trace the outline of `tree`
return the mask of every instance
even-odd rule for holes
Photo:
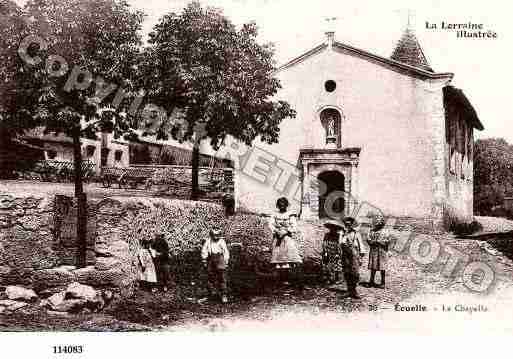
[[[512,195],[513,185],[513,146],[509,144],[502,138],[490,138],[476,141],[474,152],[474,212],[484,215],[490,214],[493,207],[503,204],[504,195]]]
[[[144,75],[142,84],[152,102],[170,115],[156,131],[160,138],[172,137],[181,141],[193,141],[192,172],[192,199],[198,198],[199,141],[209,138],[212,148],[217,149],[222,145],[226,137],[230,136],[249,145],[259,136],[262,141],[273,144],[278,141],[280,121],[288,117],[295,117],[295,112],[288,103],[271,99],[281,86],[275,76],[274,50],[271,44],[260,45],[257,41],[257,26],[253,23],[245,24],[239,29],[217,9],[201,7],[200,3],[192,2],[180,14],[170,13],[164,16],[149,35],[149,46],[146,50],[141,67]]]
[[[15,76],[17,72],[18,65],[16,53],[20,38],[20,34],[25,26],[22,15],[22,9],[12,1],[9,0],[0,2],[0,178],[5,178],[11,176],[15,163],[9,153],[15,145],[12,140],[16,133],[16,127],[9,125],[16,94],[16,81]]]
[[[78,203],[77,239],[79,244],[78,266],[85,266],[87,216],[87,201],[83,186],[81,137],[94,137],[99,130],[109,130],[118,135],[130,132],[129,116],[123,116],[123,111],[128,105],[130,89],[134,72],[134,62],[137,58],[141,41],[139,32],[143,18],[143,13],[131,9],[127,2],[120,0],[72,0],[64,2],[59,0],[29,0],[17,17],[23,25],[19,27],[16,35],[11,33],[8,42],[16,47],[17,55],[10,46],[9,56],[15,58],[15,66],[8,71],[14,82],[16,92],[4,107],[9,115],[2,127],[18,133],[32,128],[43,127],[47,133],[63,133],[73,139],[75,195]],[[104,111],[106,99],[113,96],[117,85],[127,89],[110,111]]]

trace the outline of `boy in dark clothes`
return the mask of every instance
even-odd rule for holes
[[[164,292],[167,292],[171,281],[171,273],[170,262],[171,260],[169,252],[169,246],[163,234],[157,234],[153,243],[153,248],[156,252],[155,261],[155,265],[157,273],[157,277],[158,283],[161,287]]]
[[[351,217],[346,217],[343,221],[346,231],[341,239],[340,244],[344,277],[348,290],[348,296],[354,299],[360,299],[356,289],[360,280],[359,269],[361,265],[363,256],[365,255],[365,250],[362,244],[362,239],[360,233],[355,228],[357,224],[356,220]]]

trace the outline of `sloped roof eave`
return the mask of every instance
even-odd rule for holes
[[[454,77],[454,73],[447,72],[441,73],[430,72],[419,68],[371,53],[367,51],[345,44],[338,42],[334,42],[333,46],[347,51],[351,54],[359,56],[376,62],[407,74],[426,79],[451,79]],[[323,43],[282,65],[276,70],[276,73],[291,67],[320,52],[328,47],[327,43]]]
[[[301,62],[307,58],[308,58],[320,52],[328,47],[327,43],[323,43],[311,49],[296,57],[291,60],[280,66],[276,69],[276,73],[293,66],[296,64]]]
[[[449,85],[444,87],[444,96],[450,97],[454,98],[456,102],[460,104],[465,110],[467,115],[466,117],[472,126],[478,130],[482,131],[485,128],[479,118],[475,109],[466,96],[462,90],[453,86]]]

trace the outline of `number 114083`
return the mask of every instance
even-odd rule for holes
[[[81,345],[57,345],[52,347],[53,349],[53,354],[82,354],[83,352],[83,346]]]

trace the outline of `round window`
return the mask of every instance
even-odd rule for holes
[[[326,80],[324,87],[325,85],[325,90],[328,92],[333,92],[336,88],[336,82],[332,80],[328,80],[327,82]]]

